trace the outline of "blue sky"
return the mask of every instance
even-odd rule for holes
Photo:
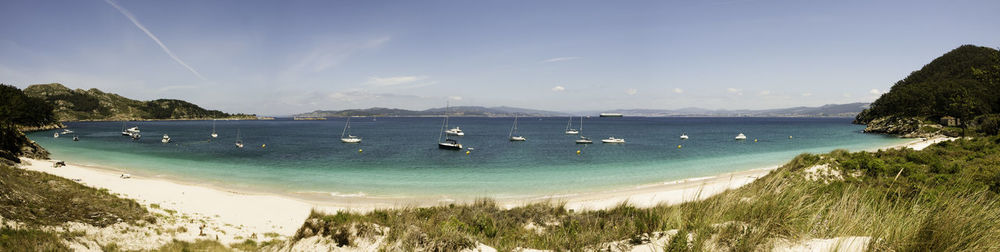
[[[453,1],[166,1],[124,0],[36,1],[2,0],[0,10],[0,82],[23,87],[36,83],[60,82],[72,88],[95,88],[137,99],[178,98],[223,111],[281,115],[323,109],[365,108],[374,106],[419,109],[442,106],[449,99],[453,105],[511,106],[566,111],[642,108],[671,109],[689,107],[720,109],[757,109],[872,101],[897,81],[934,58],[964,43],[1000,48],[1000,1]]]

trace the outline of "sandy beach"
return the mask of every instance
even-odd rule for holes
[[[53,168],[53,160],[23,159],[28,163],[20,168],[44,172],[76,181],[97,188],[105,188],[111,192],[137,201],[147,206],[155,204],[162,208],[177,212],[183,215],[201,218],[219,231],[215,233],[221,241],[234,242],[253,235],[276,234],[284,237],[293,236],[313,209],[330,213],[343,210],[361,212],[384,208],[440,205],[449,202],[440,200],[386,199],[359,197],[345,197],[341,200],[321,201],[283,195],[241,191],[151,177],[133,175],[127,179],[121,178],[122,173],[111,170],[68,163],[65,167]],[[545,196],[520,199],[499,200],[503,206],[512,207],[535,202],[554,202],[565,203],[567,208],[577,210],[607,209],[625,202],[641,207],[648,207],[660,204],[674,204],[706,198],[729,189],[739,188],[765,175],[778,167],[766,167],[712,176],[641,185],[606,191],[565,195]],[[921,149],[938,142],[950,140],[954,138],[932,138],[928,139],[915,139],[906,143],[882,148],[907,148]]]

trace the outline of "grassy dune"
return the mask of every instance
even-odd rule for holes
[[[613,209],[601,211],[571,212],[556,204],[536,204],[505,210],[486,198],[474,204],[376,211],[366,214],[340,213],[329,215],[314,213],[296,235],[296,239],[318,236],[329,237],[341,245],[350,246],[367,237],[384,234],[387,242],[380,248],[388,250],[430,248],[449,250],[474,247],[477,241],[504,250],[523,248],[569,250],[605,248],[615,241],[636,244],[646,242],[648,235],[673,230],[679,234],[672,236],[666,246],[673,250],[732,249],[744,251],[771,248],[776,241],[849,236],[872,236],[869,247],[878,250],[930,250],[939,251],[972,250],[979,251],[1000,249],[1000,154],[1000,138],[990,137],[948,142],[919,151],[908,150],[892,150],[873,153],[837,151],[822,155],[803,154],[767,176],[747,186],[700,201],[642,209],[623,204]],[[826,172],[811,174],[808,168],[826,164]]]

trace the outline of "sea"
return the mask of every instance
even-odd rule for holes
[[[312,121],[278,120],[134,121],[124,122],[125,127],[139,126],[143,137],[137,141],[122,135],[123,122],[70,122],[65,124],[75,133],[52,137],[57,130],[28,133],[29,137],[50,151],[53,159],[127,173],[230,188],[291,194],[302,193],[327,195],[337,197],[474,199],[479,197],[518,198],[592,192],[783,165],[800,153],[825,153],[836,149],[863,150],[899,144],[908,140],[890,136],[863,133],[863,126],[850,124],[851,118],[755,118],[628,117],[585,117],[581,135],[592,139],[595,144],[581,145],[574,142],[580,136],[564,134],[570,117],[520,117],[516,134],[527,138],[524,142],[509,142],[514,118],[450,117],[449,128],[459,126],[466,134],[456,138],[465,148],[459,151],[438,149],[437,143],[442,139],[443,117],[373,117],[352,118],[348,133],[363,138],[360,144],[345,144],[339,140],[345,129],[345,118]],[[624,144],[601,143],[601,139],[613,136],[627,140]],[[580,129],[580,117],[573,117],[570,127]],[[237,130],[245,148],[236,148]],[[172,142],[160,143],[163,134],[168,134]],[[747,135],[747,140],[733,140],[740,133]],[[212,139],[213,124],[219,136]],[[681,134],[690,138],[682,141]]]

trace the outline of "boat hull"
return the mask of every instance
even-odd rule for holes
[[[516,137],[512,137],[508,140],[513,141],[526,141],[526,138],[518,136],[514,136]]]
[[[578,144],[593,144],[593,141],[589,140],[576,140],[575,143]]]
[[[461,144],[440,143],[439,143],[438,145],[439,149],[452,150],[461,150],[462,148]]]
[[[340,139],[342,143],[360,143],[361,141],[361,139],[357,138],[343,138],[341,139]]]

